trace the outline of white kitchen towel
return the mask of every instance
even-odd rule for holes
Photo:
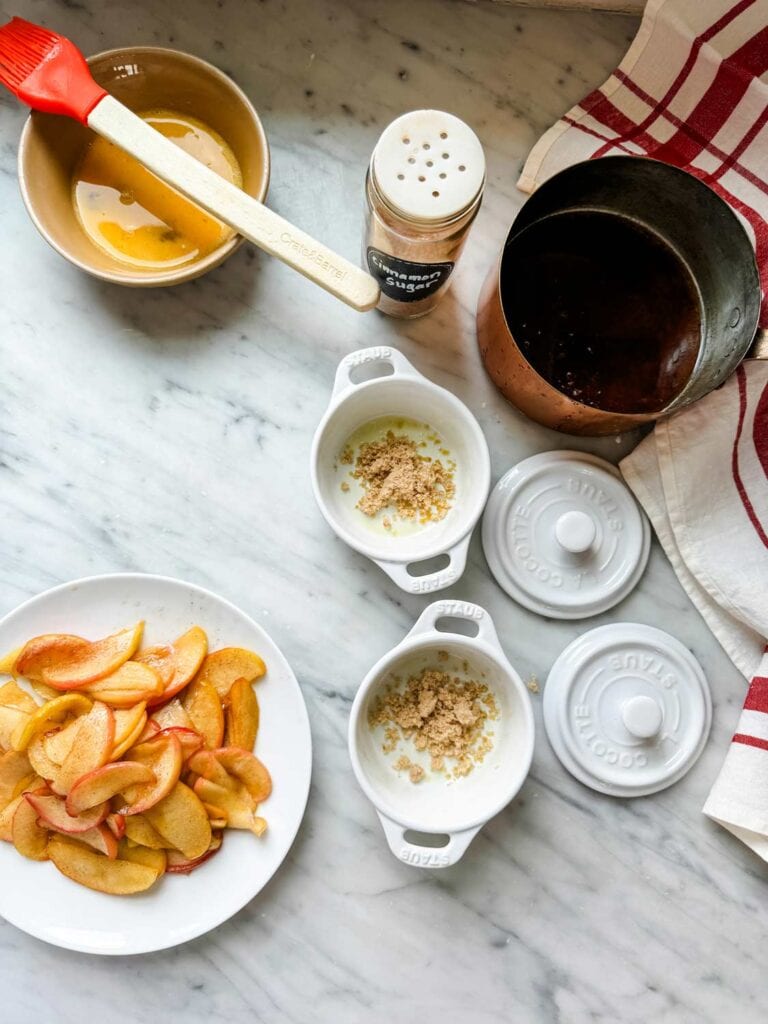
[[[578,161],[609,155],[644,155],[675,165],[704,181],[734,208],[754,242],[764,293],[768,291],[768,0],[648,0],[639,31],[616,71],[545,133],[529,154],[517,186],[530,192],[552,175]],[[768,329],[768,303],[764,302],[760,326]]]
[[[749,360],[719,389],[683,411],[658,423],[655,429],[621,464],[622,473],[645,509],[682,584],[736,666],[751,682],[744,708],[720,774],[703,810],[768,860],[768,658],[764,657],[768,632],[768,361]]]

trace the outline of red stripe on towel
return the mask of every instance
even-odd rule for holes
[[[751,682],[744,705],[744,709],[768,713],[768,678],[757,676]]]
[[[736,733],[732,738],[732,742],[754,747],[761,749],[768,750],[768,740],[761,739],[749,735]]]

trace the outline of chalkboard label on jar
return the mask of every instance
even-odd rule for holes
[[[448,279],[454,267],[454,262],[432,263],[420,263],[403,260],[383,252],[373,247],[367,247],[367,259],[369,270],[377,281],[383,294],[390,298],[403,302],[415,302],[431,296],[443,286]]]

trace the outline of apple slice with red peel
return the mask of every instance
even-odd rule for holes
[[[107,801],[92,807],[74,816],[67,811],[65,802],[63,798],[52,794],[47,795],[41,794],[27,793],[25,798],[33,806],[40,821],[43,825],[56,831],[68,834],[77,834],[86,832],[99,826],[106,818],[109,811],[109,806]]]
[[[149,702],[150,707],[164,703],[182,690],[196,675],[207,653],[207,636],[201,627],[195,626],[174,641],[172,645],[166,645],[162,648],[155,648],[138,656],[136,660],[148,659],[148,663],[155,665],[160,661],[165,671],[170,661],[170,673],[162,693]]]
[[[16,675],[18,674],[15,668],[16,662],[23,649],[23,646],[10,651],[0,658],[0,674],[5,675]]]
[[[91,849],[70,837],[54,834],[48,844],[48,856],[60,872],[75,882],[100,892],[116,895],[126,895],[144,891],[152,886],[159,876],[156,870],[146,865],[107,857]]]
[[[62,723],[65,718],[70,715],[79,716],[88,712],[92,705],[92,701],[83,694],[73,692],[60,695],[40,706],[28,717],[24,724],[17,726],[12,736],[12,746],[14,750],[24,751],[37,733],[45,732]]]
[[[272,783],[270,774],[265,765],[253,754],[236,747],[218,749],[213,752],[220,765],[232,776],[244,785],[252,797],[257,803],[261,803],[268,798],[272,790]]]
[[[177,783],[183,766],[183,749],[178,736],[172,731],[165,735],[160,735],[134,747],[128,753],[129,758],[150,768],[155,775],[155,782],[129,786],[121,792],[124,802],[118,807],[118,812],[127,816],[144,813],[154,806],[168,795]]]
[[[111,674],[86,686],[86,691],[93,697],[116,708],[131,708],[139,702],[145,702],[162,691],[162,680],[156,671],[149,666],[133,661],[127,661]]]
[[[109,813],[106,818],[105,822],[113,834],[118,840],[124,837],[126,829],[126,819],[124,815],[117,813]]]
[[[206,746],[210,748],[215,748],[220,746],[223,740],[224,730],[224,715],[221,701],[217,692],[213,685],[203,680],[196,679],[187,689],[182,700],[183,706],[192,721],[192,727],[203,736]]]
[[[154,738],[161,730],[161,728],[153,718],[148,718],[143,731],[138,737],[137,744],[142,744]]]
[[[162,729],[157,735],[158,738],[169,734],[176,735],[182,747],[182,756],[185,763],[202,747],[204,742],[203,737],[193,729],[174,726]]]
[[[138,647],[143,630],[143,621],[133,626],[122,630],[101,640],[89,643],[85,648],[76,649],[67,657],[43,669],[41,674],[42,682],[57,689],[64,690],[81,688],[113,674],[126,662],[130,659]]]
[[[139,814],[125,817],[125,837],[134,844],[153,849],[167,849],[170,845],[167,840],[154,829],[143,815]]]
[[[119,846],[119,854],[120,859],[135,863],[142,864],[157,871],[160,878],[166,870],[167,854],[165,849],[152,848],[141,845],[133,845],[123,840]]]
[[[171,683],[175,674],[174,649],[172,644],[159,644],[141,651],[134,655],[133,661],[147,665],[153,669],[161,679],[164,691]]]
[[[232,789],[236,788],[237,782],[226,770],[217,759],[216,751],[200,750],[190,758],[188,766],[190,770],[198,775],[211,781],[222,787]]]
[[[202,802],[220,809],[225,813],[228,827],[250,831],[259,836],[266,830],[266,821],[256,814],[257,805],[243,785],[235,790],[221,786],[200,776],[194,784],[194,791]]]
[[[70,790],[66,799],[66,811],[72,815],[80,814],[90,808],[101,804],[130,787],[141,785],[155,785],[157,781],[154,771],[146,764],[135,761],[126,760],[106,764],[80,777]]]
[[[117,859],[119,847],[118,841],[106,824],[102,824],[87,832],[78,835],[74,838],[92,848],[112,860]]]
[[[41,681],[44,671],[74,657],[89,646],[89,642],[81,637],[65,634],[46,634],[30,639],[19,651],[14,662],[12,674],[19,675],[31,680]]]
[[[77,781],[83,776],[106,764],[112,749],[114,738],[114,714],[111,708],[97,701],[86,715],[81,716],[79,720],[80,724],[72,747],[57,772],[51,780],[52,789],[60,795],[66,796]]]
[[[243,677],[234,682],[227,696],[225,713],[226,729],[226,742],[227,746],[239,747],[249,752],[253,750],[256,740],[259,722],[259,704],[252,685]]]
[[[193,726],[192,721],[178,698],[174,698],[153,712],[151,720],[162,730],[168,728],[175,727],[191,729]]]
[[[23,789],[27,782],[31,782],[35,774],[26,753],[9,750],[0,756],[0,810],[10,803]]]
[[[160,802],[145,812],[145,816],[154,829],[176,849],[180,850],[188,859],[195,859],[201,856],[208,850],[211,840],[211,828],[208,817],[200,800],[191,789],[179,781],[171,792]]]
[[[231,647],[211,652],[204,660],[196,678],[211,683],[222,700],[226,697],[235,681],[243,677],[249,684],[263,676],[266,671],[266,665],[258,654],[243,648]]]
[[[48,829],[38,824],[38,813],[30,802],[31,794],[24,794],[13,816],[11,831],[13,844],[18,852],[29,859],[40,861],[48,859],[47,849],[48,839]]]
[[[168,850],[167,855],[167,864],[166,869],[168,873],[183,874],[188,874],[211,858],[221,847],[223,839],[221,832],[213,832],[209,849],[200,857],[190,860],[177,850]]]
[[[212,829],[224,829],[227,825],[227,815],[225,810],[221,808],[204,802],[203,805],[209,818]]]

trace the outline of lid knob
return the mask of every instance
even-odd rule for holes
[[[572,510],[560,515],[555,524],[555,537],[562,548],[573,554],[583,554],[591,548],[596,538],[596,526],[594,521],[587,513],[577,510]]]
[[[661,726],[663,718],[663,712],[659,703],[652,697],[644,695],[638,695],[625,701],[621,708],[622,721],[628,732],[633,736],[639,739],[649,739],[657,734]]]

